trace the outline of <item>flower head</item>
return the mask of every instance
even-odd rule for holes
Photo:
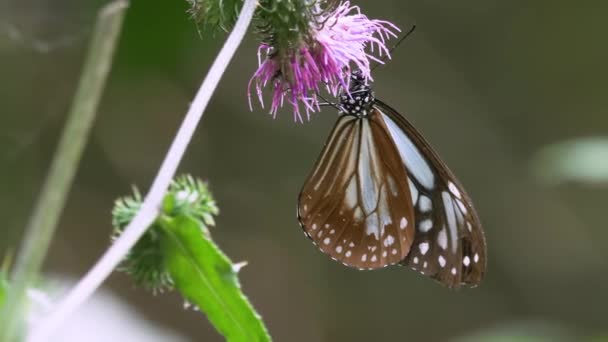
[[[336,96],[341,89],[348,90],[350,71],[359,70],[366,81],[371,80],[371,61],[382,63],[381,57],[390,53],[385,44],[386,39],[396,36],[395,32],[400,30],[390,22],[370,19],[361,13],[359,7],[351,6],[349,2],[345,1],[329,11],[323,10],[316,4],[311,13],[315,18],[310,19],[308,32],[300,36],[298,41],[287,46],[281,46],[263,42],[258,49],[259,67],[250,80],[248,90],[250,106],[251,108],[251,93],[253,85],[262,106],[264,106],[262,89],[269,85],[273,92],[270,112],[275,118],[279,108],[287,101],[292,107],[295,121],[303,121],[300,106],[304,108],[308,120],[311,112],[319,110],[318,94],[323,86],[332,96]],[[379,57],[373,56],[375,51]]]

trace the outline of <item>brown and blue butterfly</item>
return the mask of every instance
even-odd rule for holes
[[[341,94],[339,107],[341,114],[299,196],[298,207],[298,219],[306,234],[324,253],[348,266],[360,269],[376,269],[398,264],[409,266],[449,287],[474,286],[479,284],[484,276],[486,264],[486,244],[483,230],[470,198],[453,174],[417,130],[397,111],[375,98],[371,88],[360,74],[356,72],[352,74],[350,90]]]

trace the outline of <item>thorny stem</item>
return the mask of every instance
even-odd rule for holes
[[[129,3],[124,0],[117,0],[103,8],[99,13],[94,33],[75,96],[59,143],[48,174],[26,229],[23,245],[18,254],[6,304],[0,314],[0,341],[13,341],[23,318],[23,303],[27,287],[35,281],[48,250],[51,239],[55,232],[58,220],[63,209],[80,160],[89,135],[112,63],[112,58],[119,38],[125,11]]]
[[[31,342],[43,341],[79,306],[92,294],[111,273],[157,217],[164,196],[188,145],[211,97],[229,63],[240,44],[251,22],[258,0],[245,0],[243,7],[234,28],[211,67],[209,72],[196,95],[150,189],[138,213],[120,236],[93,267],[78,283],[56,307],[46,319],[32,331],[27,340]]]

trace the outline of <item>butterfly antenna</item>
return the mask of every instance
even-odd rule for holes
[[[376,65],[372,67],[371,71],[375,70],[377,67],[385,63],[386,61],[395,49],[407,38],[415,31],[416,27],[415,23],[407,33],[403,36],[389,49],[389,53],[384,55],[382,59]]]

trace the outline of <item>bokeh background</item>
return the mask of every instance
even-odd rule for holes
[[[471,193],[485,228],[489,255],[487,277],[479,288],[451,291],[404,267],[366,273],[349,269],[321,254],[303,235],[295,217],[296,197],[337,115],[329,108],[304,124],[295,124],[286,110],[275,121],[260,108],[248,111],[246,85],[257,64],[255,35],[250,34],[220,84],[180,169],[209,181],[222,211],[213,237],[232,259],[250,262],[241,273],[243,288],[265,320],[276,341],[436,341],[526,337],[549,340],[602,339],[608,335],[608,226],[606,219],[606,182],[551,177],[555,164],[537,161],[545,146],[574,139],[608,136],[608,66],[608,47],[606,43],[608,2],[493,0],[429,1],[378,0],[357,2],[370,17],[387,19],[406,29],[416,22],[418,31],[395,51],[393,60],[375,71],[376,95],[405,113],[434,146]],[[192,98],[225,36],[221,33],[200,35],[186,13],[186,1],[134,1],[131,6],[98,117],[45,266],[47,273],[77,278],[83,274],[109,246],[110,214],[114,198],[129,193],[131,184],[147,189]],[[3,0],[0,4],[0,253],[16,247],[46,172],[75,89],[96,12],[106,1],[44,0]],[[153,295],[135,287],[125,274],[116,273],[103,285],[142,320],[192,341],[222,340],[201,314],[184,308],[178,294]],[[576,164],[576,150],[558,154],[572,170],[583,170],[605,160],[599,155],[589,163]]]

